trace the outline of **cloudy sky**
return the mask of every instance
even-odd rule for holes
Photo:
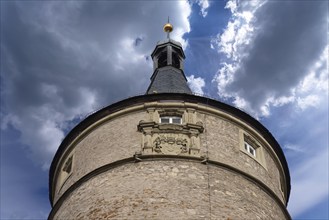
[[[288,208],[294,219],[328,219],[328,32],[328,1],[281,1],[277,0],[241,1],[147,1],[1,1],[1,88],[1,219],[46,219],[50,210],[48,195],[48,172],[51,161],[64,135],[88,114],[102,107],[124,98],[145,93],[152,71],[151,53],[157,41],[165,39],[162,27],[169,15],[174,26],[172,38],[181,42],[184,46],[186,56],[185,73],[194,92],[228,103],[242,109],[258,119],[271,131],[282,147],[288,160],[292,181],[292,190]]]

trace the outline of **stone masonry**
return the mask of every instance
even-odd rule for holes
[[[284,173],[277,157],[268,142],[249,125],[218,110],[209,111],[209,107],[194,105],[193,110],[185,104],[172,102],[137,105],[107,116],[100,121],[93,123],[71,142],[62,155],[57,166],[53,186],[53,203],[55,207],[48,218],[53,219],[214,219],[291,219],[285,208],[286,194],[281,181],[285,179]],[[243,150],[243,134],[249,134],[259,145],[257,159],[253,157]],[[179,114],[182,119],[182,124],[164,126],[159,123],[159,117],[163,114]],[[73,155],[72,169],[64,181],[59,181],[65,161]],[[152,150],[145,150],[145,139],[149,141]],[[161,143],[162,151],[153,150]],[[117,165],[112,165],[118,161],[124,161]]]
[[[55,219],[170,219],[282,219],[286,218],[276,203],[256,185],[236,174],[218,167],[193,162],[179,161],[155,161],[136,163],[131,163],[103,173],[86,182],[69,196],[63,204],[61,211],[56,214]]]

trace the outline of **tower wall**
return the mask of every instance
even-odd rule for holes
[[[67,189],[84,176],[96,169],[107,164],[126,158],[132,157],[136,151],[140,151],[141,134],[137,132],[137,125],[139,121],[146,117],[146,112],[131,112],[127,113],[123,110],[122,115],[110,115],[101,122],[96,123],[91,126],[75,139],[75,141],[67,149],[60,161],[58,168],[59,170],[65,161],[69,156],[73,155],[73,159],[72,172],[69,178],[65,182],[61,182],[59,178],[61,171],[57,170],[57,179],[55,180],[56,188],[54,194],[54,202],[56,202]]]
[[[64,202],[56,214],[55,219],[146,219],[252,219],[287,219],[279,205],[257,185],[235,173],[216,166],[207,166],[197,162],[176,160],[174,161],[148,161],[137,163],[130,163],[105,172],[84,183],[71,194]]]
[[[181,101],[154,101],[127,106],[121,109],[106,113],[80,131],[76,136],[66,143],[65,149],[58,158],[54,169],[52,185],[52,198],[54,207],[49,217],[51,219],[68,219],[91,218],[95,219],[122,218],[173,218],[177,219],[192,218],[237,219],[290,219],[285,207],[288,195],[287,176],[278,156],[269,142],[257,129],[229,112],[211,106]],[[182,117],[182,124],[174,125],[160,123],[160,118],[165,115]],[[246,141],[256,149],[256,154],[252,155],[243,147]]]

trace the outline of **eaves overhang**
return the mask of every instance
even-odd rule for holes
[[[155,48],[151,54],[152,59],[153,59],[157,51],[161,48],[163,48],[167,46],[168,45],[170,45],[175,48],[179,50],[179,51],[182,55],[182,56],[185,60],[185,55],[180,43],[177,42],[170,39],[169,40],[162,42],[158,43]]]
[[[53,185],[52,185],[55,173],[56,167],[62,155],[66,149],[75,138],[92,124],[113,113],[117,112],[126,108],[150,102],[163,101],[181,101],[205,105],[215,108],[231,115],[243,121],[259,132],[269,143],[279,159],[283,168],[285,174],[287,186],[287,193],[286,204],[288,204],[291,188],[291,183],[289,170],[287,161],[279,144],[269,131],[257,120],[248,114],[234,107],[211,98],[181,93],[158,93],[154,94],[149,94],[132,97],[112,104],[88,116],[71,130],[64,139],[60,145],[54,157],[50,167],[49,176],[49,197],[51,205],[53,206]]]

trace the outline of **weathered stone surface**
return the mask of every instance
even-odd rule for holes
[[[221,162],[237,168],[259,179],[274,191],[278,197],[284,200],[280,191],[279,178],[279,173],[278,168],[268,150],[264,150],[264,154],[268,171],[254,159],[242,152],[239,147],[239,127],[233,123],[225,119],[211,115],[200,115],[206,128],[205,132],[201,135],[202,151],[207,152],[208,150],[209,159]]]
[[[276,202],[258,186],[240,175],[232,172],[215,167],[211,167],[209,171],[211,194],[211,219],[280,219],[285,219],[287,218]]]
[[[144,119],[148,115],[144,112],[136,112],[123,116],[125,117],[118,117],[107,122],[101,125],[95,129],[77,144],[74,149],[74,154],[75,158],[73,168],[72,176],[68,179],[59,192],[55,197],[56,202],[63,192],[75,182],[88,173],[99,167],[112,162],[129,157],[132,157],[136,152],[141,150],[140,144],[141,140],[140,134],[137,130],[137,126],[140,120]]]
[[[237,173],[222,168],[190,161],[178,160],[169,161],[159,160],[124,165],[95,176],[85,182],[64,199],[55,215],[55,219],[185,219],[288,219],[284,212],[273,198],[261,188],[250,180]],[[280,168],[273,152],[264,145],[263,150],[265,165],[256,160],[241,150],[241,131],[252,133],[241,121],[235,121],[223,115],[216,115],[212,112],[187,109],[180,107],[178,111],[182,112],[183,125],[177,125],[173,127],[186,126],[187,120],[194,123],[198,122],[202,128],[196,136],[193,132],[180,135],[179,129],[174,129],[161,130],[163,136],[167,138],[160,146],[164,148],[170,143],[170,147],[178,147],[179,151],[170,151],[166,154],[200,157],[204,156],[210,159],[233,167],[252,176],[270,188],[283,203],[286,199],[280,189]],[[140,152],[144,155],[165,155],[166,151],[160,153],[144,151],[147,135],[156,138],[160,135],[159,131],[138,129],[141,120],[153,124],[159,123],[159,118],[151,117],[147,109],[142,110],[132,111],[106,121],[93,128],[74,145],[70,149],[74,155],[72,172],[62,186],[57,185],[54,195],[54,202],[55,206],[60,197],[75,183],[83,177],[98,168],[122,159],[132,157],[136,152]],[[191,145],[192,139],[197,137],[198,143],[196,154],[182,153],[182,147]],[[171,109],[175,109],[175,103],[166,102],[164,105],[160,103],[153,109],[154,115],[160,108],[163,112],[169,104]]]
[[[281,209],[267,193],[253,183],[239,175],[221,168],[190,161],[149,161],[135,164],[128,164],[103,173],[86,182],[69,196],[55,215],[55,219],[211,219],[285,219]]]

